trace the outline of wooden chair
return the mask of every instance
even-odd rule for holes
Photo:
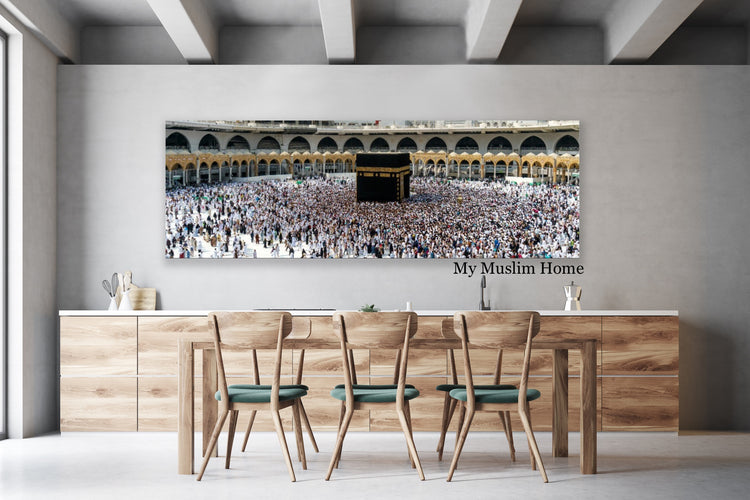
[[[292,330],[292,316],[287,312],[213,312],[208,315],[209,327],[214,339],[218,377],[218,390],[215,397],[219,402],[219,414],[207,447],[206,452],[197,480],[200,481],[216,445],[222,428],[228,416],[230,417],[225,468],[229,468],[232,447],[239,410],[270,410],[291,479],[296,480],[284,433],[279,411],[291,406],[296,424],[295,429],[296,440],[302,468],[306,470],[306,460],[299,421],[300,407],[300,398],[308,394],[305,389],[295,387],[282,389],[280,379],[283,341]],[[230,390],[227,384],[222,349],[236,348],[252,350],[259,349],[275,349],[275,362],[272,383],[269,389],[243,389],[235,387]]]
[[[457,371],[453,349],[448,349],[447,353],[451,371],[451,383],[438,385],[435,390],[444,392],[444,401],[441,425],[441,431],[437,447],[438,460],[442,461],[446,435],[457,405],[456,400],[450,397],[449,392],[455,389],[465,389],[467,385],[458,383]],[[477,385],[474,389],[516,389],[516,385],[506,384],[499,384],[502,372],[502,365],[503,349],[498,349],[493,381],[492,385]],[[512,432],[512,427],[509,411],[499,411],[498,414],[508,441],[511,459],[515,462],[515,451]],[[456,335],[453,330],[454,318],[445,318],[442,322],[442,334],[444,338],[456,339]],[[465,408],[462,404],[459,411],[458,425],[456,432],[457,441],[465,415]]]
[[[325,480],[329,480],[333,470],[338,464],[345,436],[355,410],[367,410],[380,407],[384,404],[394,404],[406,441],[410,459],[421,480],[425,479],[413,438],[409,406],[409,401],[419,395],[419,390],[407,386],[406,380],[409,340],[417,332],[417,314],[412,312],[336,312],[333,316],[333,328],[340,340],[345,384],[330,391],[333,397],[343,402],[343,416],[340,422],[336,444]],[[373,349],[400,349],[399,354],[395,362],[396,384],[392,385],[356,384],[356,374],[352,349],[356,348]]]
[[[272,386],[260,384],[260,378],[258,366],[257,351],[253,349],[251,353],[252,358],[253,376],[253,384],[238,384],[230,385],[228,389],[248,389],[269,390]],[[282,384],[279,389],[291,389],[295,388],[302,389],[309,392],[309,386],[302,384],[302,376],[305,350],[303,348],[300,352],[298,366],[294,384]],[[313,448],[317,454],[319,450],[309,420],[301,399],[299,405],[301,419],[307,432]],[[254,422],[257,411],[252,409],[242,444],[241,451],[245,451]],[[299,425],[295,420],[294,425]],[[310,332],[308,329],[308,337]]]
[[[466,389],[453,389],[449,394],[460,405],[466,408],[466,419],[462,426],[447,479],[451,481],[475,413],[480,410],[493,412],[517,409],[527,437],[530,451],[532,468],[538,464],[544,483],[549,482],[532,429],[529,407],[529,402],[541,396],[538,390],[528,388],[528,380],[532,341],[539,331],[540,319],[538,312],[524,311],[501,312],[468,311],[454,313],[454,332],[461,339],[466,381]],[[473,384],[469,347],[500,349],[524,349],[524,354],[519,389],[480,389]]]

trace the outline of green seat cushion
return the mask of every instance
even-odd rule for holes
[[[370,385],[364,384],[353,384],[354,389],[360,388],[381,389],[397,389],[397,384]],[[335,389],[341,389],[345,387],[345,384],[339,384],[335,386]],[[413,384],[405,384],[405,388],[414,388]]]
[[[475,385],[475,390],[479,389],[488,390],[497,390],[512,389],[516,389],[516,386],[508,384],[502,384],[498,385]],[[463,384],[441,384],[436,387],[436,390],[445,392],[449,392],[455,389],[464,389],[467,387]]]
[[[475,401],[478,403],[514,403],[518,402],[519,393],[518,389],[495,390],[479,389],[475,389]],[[467,401],[467,389],[454,389],[449,393],[452,398],[462,401]],[[537,389],[526,389],[527,400],[530,401],[540,398],[541,394]]]
[[[269,390],[273,387],[270,385],[265,385],[243,384],[234,384],[229,386],[229,390],[233,388],[240,389],[267,390]],[[309,387],[303,384],[282,384],[279,389],[288,389],[295,388],[300,389],[309,390]]]
[[[353,388],[354,396],[354,400],[358,402],[377,403],[382,403],[395,402],[397,398],[397,389],[392,386],[375,385],[371,386],[363,385],[358,385]],[[346,401],[346,391],[344,387],[337,387],[331,391],[331,396],[342,401]],[[410,400],[419,396],[419,391],[412,387],[405,388],[405,399]]]
[[[235,387],[228,387],[230,401],[238,403],[268,403],[271,399],[271,390],[257,389],[239,389]],[[286,401],[304,397],[307,393],[306,389],[296,388],[287,388],[279,390],[279,401]],[[216,400],[221,400],[221,394],[219,390],[215,394]]]

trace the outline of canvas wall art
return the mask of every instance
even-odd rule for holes
[[[575,258],[580,257],[580,168],[579,121],[573,120],[364,121],[196,121],[166,122],[165,203],[165,257],[170,259],[203,258],[351,258],[434,259]]]

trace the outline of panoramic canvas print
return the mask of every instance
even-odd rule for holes
[[[165,258],[350,258],[435,259],[579,258],[580,194],[579,120],[360,121],[195,121],[166,122]]]

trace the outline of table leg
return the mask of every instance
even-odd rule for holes
[[[597,447],[596,410],[596,341],[592,340],[586,342],[581,352],[581,397],[580,428],[581,442],[580,465],[582,474],[596,474]]]
[[[568,349],[555,349],[553,360],[553,402],[552,437],[553,457],[568,457],[568,416],[569,412],[568,395]]]
[[[214,349],[204,349],[202,363],[202,427],[203,443],[201,456],[205,456],[209,441],[218,416],[218,405],[215,396],[218,386],[216,361]],[[218,456],[218,445],[213,450],[213,457]]]
[[[178,474],[193,474],[194,470],[193,456],[194,452],[194,417],[193,394],[194,390],[193,381],[193,353],[192,342],[180,338],[179,343],[178,370],[178,457]]]

